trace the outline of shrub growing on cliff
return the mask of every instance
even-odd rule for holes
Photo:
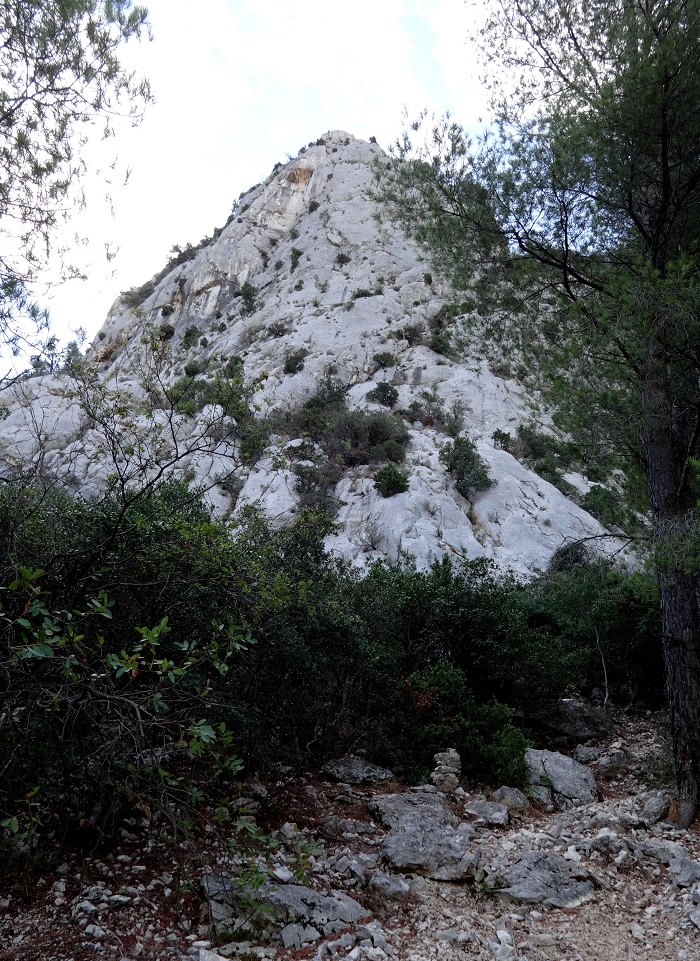
[[[409,487],[408,473],[399,469],[395,464],[391,463],[375,473],[374,478],[374,486],[383,497],[387,498],[407,491]]]
[[[454,478],[456,490],[468,499],[480,491],[485,490],[492,486],[493,482],[488,473],[487,466],[479,454],[475,444],[468,437],[458,436],[453,443],[446,445],[441,451],[439,457]]]
[[[371,390],[366,395],[366,399],[372,402],[377,403],[390,408],[394,406],[398,400],[399,394],[397,388],[385,381],[381,381]]]

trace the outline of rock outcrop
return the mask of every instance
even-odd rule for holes
[[[427,270],[416,247],[397,229],[375,219],[376,207],[369,194],[374,164],[383,162],[380,147],[332,130],[241,198],[237,211],[211,241],[182,253],[161,276],[116,300],[87,357],[97,376],[85,389],[101,391],[98,400],[78,391],[65,374],[26,379],[0,400],[6,412],[0,445],[2,475],[30,468],[82,492],[98,490],[115,470],[113,454],[132,483],[157,474],[180,476],[206,487],[212,508],[225,514],[256,503],[281,524],[294,516],[299,504],[295,464],[316,465],[323,454],[294,435],[278,431],[257,463],[244,462],[228,430],[231,425],[216,404],[189,411],[182,405],[155,412],[148,405],[154,382],[165,389],[183,376],[210,378],[240,357],[248,384],[255,385],[257,412],[289,411],[314,395],[325,377],[341,382],[349,409],[386,413],[375,392],[403,416],[408,434],[406,461],[408,490],[384,497],[373,484],[377,464],[348,465],[332,493],[338,508],[338,532],[328,538],[328,547],[358,565],[374,558],[394,559],[408,552],[422,569],[445,554],[457,558],[485,557],[525,575],[545,567],[554,551],[567,541],[593,536],[604,546],[607,532],[592,516],[493,441],[494,431],[515,436],[519,426],[536,418],[546,432],[551,423],[516,379],[505,356],[495,374],[482,359],[464,319],[449,317],[449,350],[439,338],[445,307],[457,299],[448,286]],[[456,423],[473,440],[494,484],[466,500],[438,457]],[[582,476],[566,475],[582,493],[591,486]]]

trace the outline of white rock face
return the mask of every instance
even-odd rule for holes
[[[214,364],[213,358],[243,357],[246,380],[260,384],[256,399],[261,411],[297,406],[315,393],[320,379],[332,372],[345,386],[349,407],[386,411],[365,397],[382,380],[395,385],[400,396],[394,410],[404,410],[414,401],[441,403],[445,411],[462,410],[465,433],[474,440],[495,484],[469,501],[458,494],[438,455],[449,438],[434,427],[412,422],[405,467],[410,473],[408,492],[384,499],[373,486],[374,467],[349,468],[335,490],[340,503],[337,533],[328,538],[328,546],[355,564],[410,553],[422,570],[446,553],[453,558],[486,557],[525,576],[545,567],[553,552],[566,541],[595,536],[612,551],[620,545],[593,518],[505,451],[495,448],[491,436],[496,429],[512,432],[533,418],[532,400],[515,381],[499,378],[465,349],[459,359],[449,359],[401,335],[406,327],[425,327],[451,295],[448,286],[430,275],[417,250],[399,231],[375,218],[376,208],[369,196],[373,163],[383,158],[379,147],[333,130],[242,198],[239,208],[214,241],[128,302],[117,299],[89,353],[105,390],[142,401],[144,350],[150,324],[157,330],[171,324],[163,377],[172,383],[190,361]],[[42,472],[59,476],[82,492],[98,488],[113,470],[103,431],[72,396],[70,380],[61,376],[28,379],[0,403],[8,408],[0,439],[0,457],[5,475],[40,460]],[[168,460],[166,436],[158,469],[209,486],[208,501],[219,514],[257,503],[282,524],[293,517],[297,503],[293,474],[284,453],[292,437],[281,437],[253,469],[239,467],[236,446],[206,434],[206,411],[195,417],[177,416],[174,429],[182,456]],[[154,424],[137,413],[121,428],[138,432],[143,444],[154,443]],[[283,370],[289,353],[304,350],[303,369],[290,375]],[[380,351],[394,354],[395,366],[383,369],[371,358]],[[224,479],[233,469],[237,477],[238,499]]]

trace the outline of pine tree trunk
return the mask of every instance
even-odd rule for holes
[[[700,797],[700,653],[698,643],[697,591],[697,576],[685,574],[678,570],[665,568],[660,577],[664,659],[666,675],[666,688],[670,717],[674,758],[679,792],[681,826],[686,827],[696,819]]]
[[[679,793],[681,826],[686,827],[696,819],[700,802],[700,622],[699,603],[700,575],[696,572],[689,572],[683,544],[689,513],[694,505],[681,490],[681,479],[687,455],[683,441],[684,432],[674,420],[674,411],[663,352],[650,351],[645,367],[642,400],[645,421],[642,437],[651,502],[661,603],[664,660],[674,759]]]

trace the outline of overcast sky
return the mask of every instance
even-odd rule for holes
[[[78,326],[85,327],[91,340],[119,292],[147,281],[165,263],[172,246],[196,242],[226,221],[234,198],[269,174],[271,168],[329,129],[342,129],[364,139],[374,136],[386,148],[401,133],[403,110],[412,118],[424,107],[442,114],[446,109],[464,125],[474,125],[486,106],[476,78],[475,56],[467,37],[483,0],[355,0],[347,5],[320,0],[201,0],[195,7],[190,0],[147,0],[154,40],[127,47],[130,64],[150,79],[156,100],[138,127],[118,126],[118,136],[91,161],[101,168],[119,158],[111,179],[113,217],[103,199],[104,189],[93,188],[86,213],[74,219],[64,232],[67,243],[78,232],[90,241],[78,251],[90,280],[52,288],[48,302],[56,331],[66,338]]]

